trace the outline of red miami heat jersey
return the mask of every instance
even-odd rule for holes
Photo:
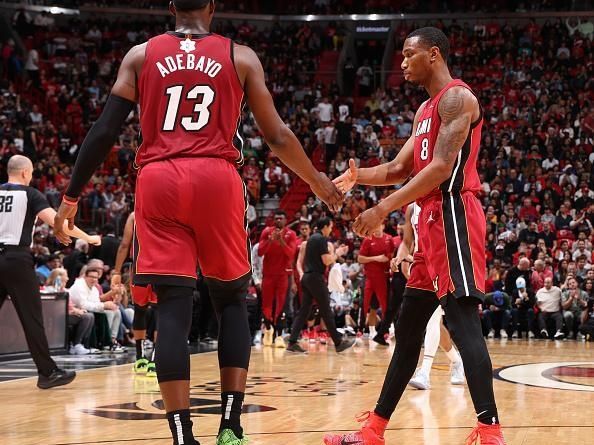
[[[483,118],[482,109],[478,120],[472,124],[465,142],[457,157],[450,177],[436,189],[428,195],[425,199],[442,192],[449,192],[454,193],[469,192],[478,193],[481,188],[477,167],[477,160],[479,155]],[[444,93],[454,86],[463,86],[472,92],[471,88],[461,80],[455,79],[448,84],[433,98],[425,102],[415,130],[414,157],[414,174],[418,173],[432,161],[436,141],[439,131],[441,121],[438,111],[439,102]]]
[[[145,59],[139,80],[139,98],[141,131],[143,140],[136,157],[136,164],[141,167],[151,162],[177,157],[215,157],[238,163],[242,162],[242,140],[239,131],[244,92],[235,69],[233,58],[233,42],[229,39],[216,34],[197,35],[169,32],[151,39],[147,42]]]

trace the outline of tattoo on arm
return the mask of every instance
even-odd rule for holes
[[[439,102],[439,114],[441,118],[441,125],[438,137],[436,143],[434,157],[439,158],[447,164],[453,164],[459,152],[467,138],[470,128],[473,112],[478,104],[472,94],[465,88],[453,88],[446,93]]]

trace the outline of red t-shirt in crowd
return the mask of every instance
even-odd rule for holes
[[[285,275],[291,272],[297,246],[297,236],[294,231],[286,227],[281,230],[280,239],[274,240],[272,236],[277,228],[273,226],[265,228],[261,235],[259,243],[258,254],[263,257],[263,275]]]
[[[373,236],[370,238],[365,238],[360,249],[360,255],[368,257],[384,255],[391,259],[395,250],[393,238],[389,235],[384,233],[381,238]],[[384,276],[389,273],[390,263],[389,261],[384,263],[378,262],[372,262],[363,264],[366,276]]]

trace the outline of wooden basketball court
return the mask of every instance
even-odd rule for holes
[[[326,346],[310,345],[310,354],[306,356],[290,354],[281,349],[253,348],[243,424],[253,444],[270,445],[284,443],[319,445],[324,432],[347,431],[358,427],[353,417],[360,411],[373,409],[392,350],[365,344],[339,356]],[[3,411],[0,421],[0,443],[4,445],[144,444],[171,445],[171,441],[156,381],[145,377],[134,377],[128,364],[80,372],[74,384],[47,391],[37,390],[34,377],[0,383],[0,395]],[[494,385],[508,445],[568,445],[594,443],[594,350],[591,343],[513,340],[508,341],[490,340],[489,345],[497,378]],[[467,386],[450,386],[447,359],[440,350],[434,364],[431,391],[407,390],[386,434],[386,444],[461,445],[476,422]],[[219,415],[217,352],[192,355],[192,403],[194,430],[202,445],[214,444]]]

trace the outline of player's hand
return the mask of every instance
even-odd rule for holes
[[[64,222],[68,220],[68,226],[69,230],[74,230],[74,219],[78,209],[78,205],[73,205],[62,201],[56,214],[54,218],[54,233],[59,242],[65,245],[71,244],[72,240],[70,236],[65,233],[64,228]]]
[[[352,189],[356,184],[358,177],[358,169],[354,160],[352,157],[349,161],[349,168],[341,175],[333,180],[334,183],[337,187],[342,193],[346,193]]]
[[[100,246],[102,242],[102,240],[100,236],[98,235],[91,235],[93,236],[89,236],[88,241],[89,244],[96,246]]]
[[[381,212],[381,210],[376,206],[367,210],[359,215],[356,219],[353,225],[353,231],[358,235],[362,237],[368,237],[372,235],[376,230],[380,228],[386,216],[386,215]]]
[[[316,195],[321,200],[327,205],[332,212],[338,212],[342,206],[343,200],[344,199],[342,193],[337,188],[335,184],[323,173],[319,172],[317,179],[313,184],[310,184],[311,189]]]
[[[390,260],[386,255],[382,254],[382,255],[377,256],[377,262],[384,263],[389,262]]]

